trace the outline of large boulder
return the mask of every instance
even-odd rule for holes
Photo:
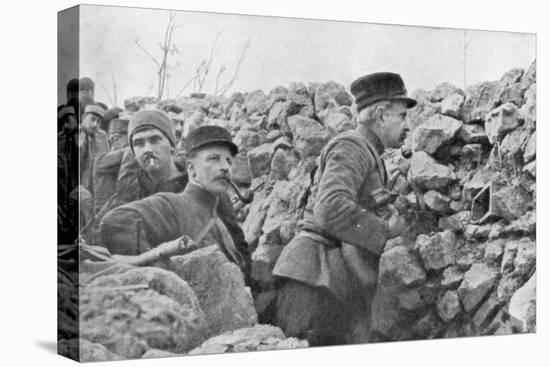
[[[235,264],[229,261],[215,244],[195,251],[184,256],[177,256],[170,258],[168,268],[173,271],[181,278],[187,281],[196,294],[201,307],[209,324],[213,335],[227,331],[251,326],[257,323],[257,316],[249,289],[245,287],[243,274]]]
[[[290,130],[287,124],[287,117],[296,114],[300,113],[301,106],[296,104],[292,101],[280,101],[276,102],[270,110],[267,119],[267,127],[270,129],[279,129],[285,132]]]
[[[99,276],[82,288],[80,294],[80,323],[81,337],[93,343],[102,344],[112,352],[127,358],[139,358],[150,348],[164,349],[174,353],[183,353],[195,347],[211,334],[208,323],[195,294],[188,284],[171,272],[158,268],[134,268],[121,273]]]
[[[288,124],[293,135],[295,147],[302,159],[307,157],[320,155],[319,154],[330,138],[327,129],[318,122],[305,116],[299,115],[293,115],[288,118]]]
[[[536,121],[536,83],[532,83],[523,96],[525,101],[521,108],[518,112],[518,114],[523,121],[524,121],[526,126],[532,129],[536,128],[535,127]]]
[[[526,283],[521,288],[516,291],[510,300],[508,311],[513,327],[515,327],[518,332],[526,333],[527,332],[536,332],[536,273],[534,273]]]
[[[444,115],[450,116],[458,119],[461,118],[462,112],[462,108],[464,103],[465,97],[463,94],[457,93],[448,96],[441,101],[441,113]]]
[[[448,322],[454,318],[454,317],[460,313],[461,309],[459,298],[457,292],[451,290],[447,291],[437,304],[437,310],[439,315],[443,321]]]
[[[251,172],[252,178],[255,178],[267,174],[269,174],[271,166],[271,162],[274,151],[274,145],[271,143],[266,143],[261,145],[254,148],[247,152],[248,163]]]
[[[438,233],[431,237],[424,235],[418,236],[415,247],[418,249],[426,269],[439,270],[455,263],[456,237],[453,231],[447,230],[442,232]]]
[[[444,214],[448,212],[450,208],[451,199],[448,197],[435,190],[431,190],[424,194],[423,199],[428,208],[438,213]]]
[[[465,273],[464,278],[460,286],[457,290],[465,310],[468,312],[472,311],[493,288],[497,279],[498,273],[487,265],[483,263],[474,263],[469,270]]]
[[[535,159],[536,155],[536,132],[533,132],[528,140],[524,150],[524,154],[523,157],[524,163],[528,163]]]
[[[520,125],[517,116],[517,107],[510,102],[492,110],[485,116],[485,130],[490,143],[494,144],[501,141],[504,136],[510,131],[514,130]]]
[[[531,194],[519,184],[513,184],[515,185],[506,186],[495,193],[491,198],[495,209],[496,214],[509,221],[511,221],[520,217],[527,213],[533,206],[533,202]]]
[[[223,353],[240,352],[263,351],[267,350],[288,349],[304,348],[309,346],[307,341],[294,338],[287,338],[279,328],[271,325],[265,325],[259,324],[249,328],[244,328],[219,335],[208,340],[201,344],[201,346],[191,351],[190,355],[216,354]]]
[[[232,180],[237,183],[246,186],[250,186],[252,179],[252,175],[247,156],[245,152],[240,152],[235,156],[233,157],[231,169]]]
[[[260,143],[260,136],[257,132],[245,129],[241,129],[234,135],[233,141],[239,148],[239,152],[246,152],[251,149],[259,145]]]
[[[424,123],[416,127],[413,133],[413,147],[414,151],[424,151],[430,154],[434,153],[443,145],[453,139],[456,133],[462,125],[462,122],[451,117],[436,114]]]
[[[410,288],[422,284],[426,279],[426,275],[425,270],[412,251],[412,250],[404,246],[397,246],[382,254],[380,258],[378,283],[378,287],[397,289]]]
[[[488,113],[496,107],[498,103],[498,94],[501,87],[501,83],[497,81],[493,82],[484,82],[471,87],[467,91],[467,96],[463,106],[463,118],[464,122],[469,123],[483,121],[487,113]]]
[[[411,160],[410,168],[408,172],[409,180],[420,187],[427,190],[432,189],[438,190],[446,187],[458,179],[452,169],[448,167],[438,163],[430,156],[426,152],[420,151],[414,153]]]

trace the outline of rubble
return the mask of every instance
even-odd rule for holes
[[[463,91],[447,83],[440,84],[434,91],[414,91],[418,104],[408,112],[413,132],[407,141],[414,152],[409,161],[396,150],[387,149],[383,157],[390,175],[397,170],[403,171],[392,188],[392,205],[403,216],[411,230],[405,236],[389,239],[380,258],[376,295],[372,305],[374,341],[535,332],[536,214],[535,181],[536,169],[536,71],[534,62],[525,73],[520,68],[510,71],[497,81],[480,83]],[[127,269],[97,277],[83,274],[81,325],[89,360],[168,356],[185,353],[198,354],[307,347],[307,342],[285,336],[279,328],[257,322],[273,322],[269,315],[276,306],[278,287],[271,271],[282,250],[296,234],[303,209],[301,202],[320,152],[332,136],[356,126],[357,115],[351,96],[341,84],[330,82],[306,84],[299,83],[273,88],[267,96],[261,91],[235,94],[228,98],[199,94],[159,103],[162,108],[185,117],[186,125],[219,124],[229,128],[241,152],[233,159],[233,181],[255,190],[254,202],[235,207],[251,252],[254,299],[239,270],[214,246],[173,258],[155,268]],[[146,100],[137,97],[130,108],[137,110],[147,105]],[[62,317],[69,324],[77,321]]]
[[[308,347],[307,341],[301,340],[294,338],[286,338],[282,331],[275,326],[258,324],[250,328],[243,328],[214,337],[201,344],[201,346],[189,352],[190,355],[216,354],[220,353],[243,352],[269,350],[288,349],[303,348]]]

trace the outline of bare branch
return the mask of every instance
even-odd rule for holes
[[[244,46],[242,50],[234,73],[233,76],[230,81],[220,88],[220,92],[216,95],[224,95],[227,91],[233,84],[237,78],[240,71],[240,68],[245,55],[251,43],[251,38],[249,38]]]
[[[160,63],[142,46],[136,38],[135,42],[138,47],[155,63],[158,67],[160,67]]]

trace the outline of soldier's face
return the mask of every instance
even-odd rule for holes
[[[390,106],[386,108],[383,114],[381,123],[383,132],[381,138],[387,148],[398,148],[402,146],[410,129],[407,119],[407,107],[405,103],[401,102],[393,102]]]
[[[78,125],[77,126],[76,116],[72,114],[68,114],[70,115],[66,115],[63,119],[64,123],[64,129],[68,132],[73,132],[77,129]]]
[[[100,123],[101,119],[101,117],[94,113],[86,113],[83,118],[82,124],[82,127],[87,133],[92,134],[96,132]]]
[[[133,134],[132,141],[134,154],[140,166],[152,177],[163,177],[170,171],[170,164],[173,158],[174,149],[167,138],[160,130],[153,128],[145,130],[141,130]]]
[[[189,161],[188,168],[189,174],[192,180],[202,186],[208,191],[215,194],[224,192],[229,188],[231,177],[232,156],[229,149],[224,146],[211,146],[202,149]]]
[[[126,133],[116,132],[111,132],[109,135],[109,141],[111,145],[111,149],[113,150],[117,150],[127,146],[128,144],[128,138]]]

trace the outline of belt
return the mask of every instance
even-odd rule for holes
[[[298,236],[301,236],[309,238],[321,244],[325,247],[329,249],[332,249],[341,247],[341,241],[337,240],[330,239],[318,233],[303,229],[299,232]]]

